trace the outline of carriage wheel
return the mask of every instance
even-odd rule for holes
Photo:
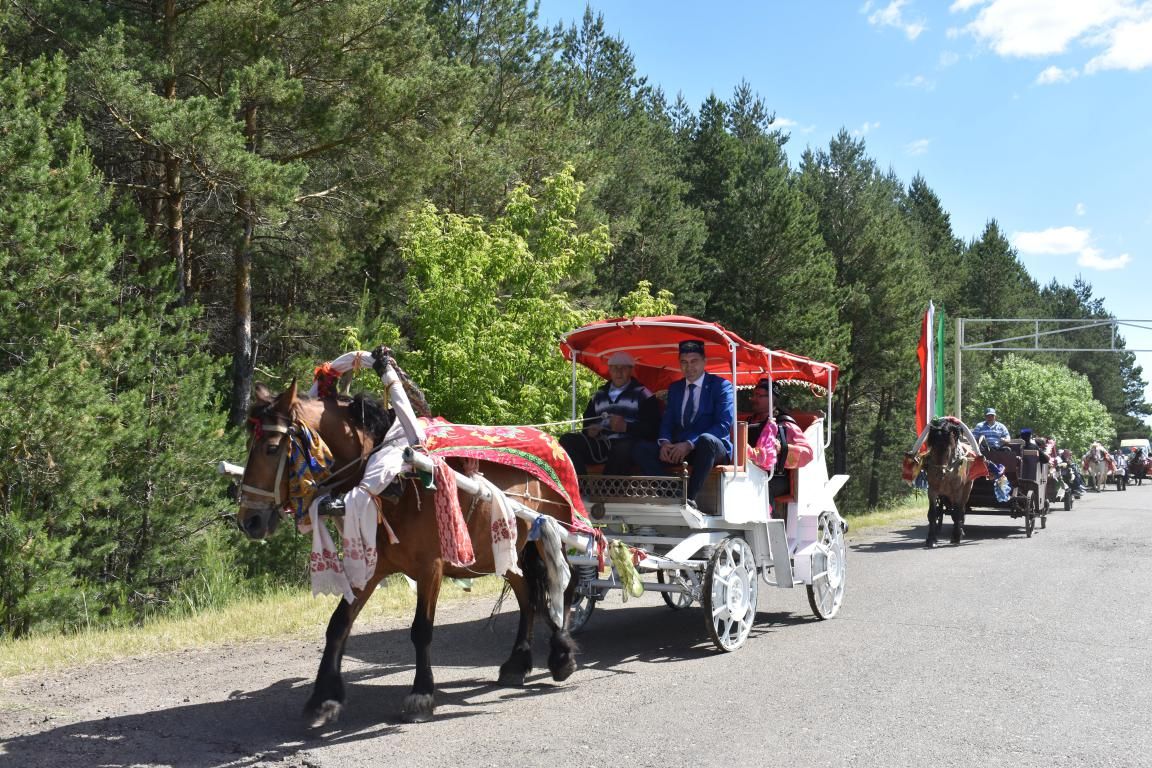
[[[687,590],[678,593],[670,592],[661,592],[661,596],[668,607],[674,610],[680,610],[691,606],[694,599],[693,595],[699,595],[699,577],[695,571],[683,569],[667,570],[661,569],[657,571],[658,583],[674,583],[683,585]]]
[[[580,566],[576,568],[579,580],[570,608],[567,627],[570,633],[575,634],[581,631],[594,611],[597,601],[604,598],[607,594],[608,589],[595,589],[591,587],[590,582],[597,577],[597,569],[593,566]]]
[[[1038,508],[1038,504],[1035,491],[1029,490],[1026,497],[1027,510],[1025,516],[1025,527],[1026,537],[1030,538],[1033,534]]]
[[[591,616],[600,597],[581,594],[575,594],[570,609],[568,624],[568,629],[571,634],[577,634],[582,630]]]
[[[714,643],[720,650],[731,652],[741,647],[749,634],[756,615],[758,587],[756,562],[751,547],[744,539],[738,536],[729,536],[717,546],[706,568],[701,600],[706,616],[708,631]]]
[[[824,511],[819,517],[817,542],[825,552],[827,560],[825,570],[814,575],[812,584],[807,586],[807,593],[810,606],[817,617],[822,620],[831,619],[838,613],[844,595],[846,574],[846,546],[843,527],[834,515]]]

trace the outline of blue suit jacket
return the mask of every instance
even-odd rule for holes
[[[694,444],[701,434],[708,433],[720,439],[731,457],[733,450],[731,439],[735,398],[733,385],[725,378],[706,372],[700,381],[701,390],[698,410],[691,422],[686,425],[681,423],[686,392],[686,383],[684,379],[677,380],[669,386],[666,408],[661,422],[660,439],[675,442],[689,441]]]

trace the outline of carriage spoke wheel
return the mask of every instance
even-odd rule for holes
[[[699,591],[699,577],[695,571],[684,569],[666,570],[662,569],[657,571],[657,579],[659,583],[681,584],[685,591],[677,592],[661,592],[661,596],[668,607],[674,610],[678,610],[690,607],[694,599],[698,599]]]
[[[1024,535],[1030,539],[1032,538],[1032,531],[1036,530],[1036,516],[1039,509],[1039,503],[1036,499],[1036,492],[1029,490],[1028,497],[1025,502],[1028,506],[1028,511],[1024,512]]]
[[[750,545],[740,536],[729,536],[718,545],[707,565],[701,599],[706,616],[709,633],[714,643],[720,650],[731,652],[740,648],[750,633],[756,614],[758,587],[756,562]]]
[[[825,569],[813,575],[813,583],[807,586],[807,593],[810,606],[817,617],[822,620],[831,619],[838,613],[844,595],[846,574],[846,546],[843,527],[835,515],[825,512],[820,515],[817,544],[825,554]]]
[[[577,570],[579,581],[570,608],[567,626],[569,632],[574,634],[580,632],[586,624],[596,607],[596,602],[606,596],[607,590],[601,589],[596,589],[591,586],[591,580],[596,578],[597,572],[595,566],[578,566]]]

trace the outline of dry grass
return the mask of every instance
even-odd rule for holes
[[[867,531],[876,531],[904,523],[924,521],[928,505],[926,497],[920,498],[923,494],[917,494],[911,500],[866,514],[848,518],[851,532],[856,533]]]
[[[148,655],[195,647],[202,648],[294,635],[321,636],[335,604],[334,597],[313,598],[307,591],[287,589],[229,605],[221,609],[205,611],[191,617],[156,619],[139,627],[88,631],[67,635],[39,636],[18,640],[0,640],[0,679],[27,674],[40,673],[131,656]],[[404,580],[396,579],[379,589],[367,604],[359,621],[411,615],[415,606],[415,596]],[[878,530],[923,517],[927,502],[914,500],[872,513],[849,518],[852,534]],[[469,596],[496,596],[504,581],[493,576],[474,581],[470,594],[451,581],[445,581],[440,600],[460,599]]]

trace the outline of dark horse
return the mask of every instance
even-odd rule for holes
[[[1148,475],[1148,461],[1141,451],[1133,451],[1128,459],[1128,474],[1130,481],[1139,486]]]
[[[378,565],[363,589],[356,590],[353,604],[341,599],[330,619],[326,633],[326,643],[312,693],[304,708],[314,727],[336,721],[346,700],[340,665],[354,619],[381,580],[390,574],[402,573],[416,581],[417,605],[410,636],[417,652],[414,684],[403,704],[401,715],[409,723],[430,719],[434,709],[434,684],[430,653],[438,594],[444,576],[466,578],[495,572],[490,529],[489,501],[475,504],[461,492],[461,509],[469,510],[467,524],[477,561],[471,567],[454,567],[442,560],[433,492],[408,482],[398,502],[381,504],[382,514],[400,541],[390,544],[384,524],[377,529]],[[238,520],[240,526],[251,538],[261,539],[273,532],[289,496],[288,473],[283,470],[283,457],[302,424],[314,429],[329,448],[335,460],[333,476],[344,479],[331,490],[339,493],[355,486],[363,473],[363,459],[391,421],[391,414],[372,398],[298,398],[295,382],[277,397],[258,384],[249,420],[251,435]],[[574,579],[564,586],[563,624],[557,626],[545,608],[549,576],[547,552],[539,540],[535,547],[526,547],[528,526],[518,519],[518,543],[522,576],[505,574],[520,609],[519,628],[510,656],[500,668],[499,681],[505,685],[522,685],[532,666],[531,646],[534,617],[539,609],[552,632],[548,667],[555,681],[565,681],[575,670],[574,645],[565,626],[575,583]],[[566,524],[571,522],[569,506],[555,491],[526,472],[503,465],[481,461],[484,478],[528,507],[549,515]]]
[[[943,517],[946,512],[951,516],[953,523],[951,539],[953,544],[958,544],[962,538],[965,513],[973,482],[965,461],[965,452],[960,448],[961,424],[948,420],[935,420],[930,426],[926,441],[928,451],[924,464],[928,486],[929,504],[928,516],[929,526],[926,546],[935,547],[943,522]]]

